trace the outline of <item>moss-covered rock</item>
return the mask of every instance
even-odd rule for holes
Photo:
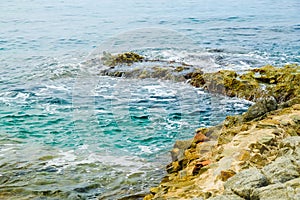
[[[215,93],[226,95],[232,97],[238,97],[243,98],[249,100],[255,100],[261,97],[263,93],[259,84],[252,76],[251,73],[242,75],[238,75],[236,72],[228,70],[221,70],[221,71],[210,73],[197,72],[197,71],[187,74],[184,78],[190,78],[190,84],[196,87],[202,87],[210,92]]]
[[[140,55],[133,52],[127,52],[115,55],[109,54],[111,53],[103,52],[103,57],[100,59],[102,60],[104,65],[112,67],[119,65],[130,65],[134,63],[135,62],[140,62],[144,60],[144,57]]]
[[[154,60],[155,61],[147,60],[142,56],[132,52],[127,52],[116,55],[109,54],[104,52],[102,59],[103,64],[111,68],[100,71],[100,75],[104,75],[129,78],[155,78],[164,80],[168,80],[184,82],[188,81],[193,86],[203,88],[210,92],[221,94],[231,97],[237,97],[256,102],[261,100],[263,98],[274,97],[278,103],[282,103],[297,97],[300,92],[300,66],[295,64],[293,65],[287,65],[281,68],[268,65],[244,72],[240,74],[230,70],[221,70],[217,72],[205,73],[200,69],[194,66],[172,62],[169,62]],[[149,64],[144,67],[136,68],[117,68],[117,66],[128,66],[141,61]],[[156,63],[152,67],[150,63]]]
[[[296,97],[300,92],[299,81],[300,83],[300,69],[299,65],[287,65],[281,68],[276,67],[267,65],[260,68],[255,69],[246,72],[239,75],[236,72],[228,70],[222,70],[217,72],[211,73],[203,73],[195,71],[186,75],[185,78],[190,78],[190,84],[196,87],[202,87],[209,91],[209,92],[223,94],[232,97],[236,96],[242,98],[252,101],[256,101],[262,98],[270,96],[274,96],[276,100],[280,103],[284,102]]]

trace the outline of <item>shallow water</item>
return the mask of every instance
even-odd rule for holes
[[[129,50],[134,47],[150,58],[177,61],[183,61],[201,68],[206,71],[215,71],[219,69],[229,69],[242,70],[267,64],[281,65],[287,63],[299,63],[300,54],[299,1],[295,0],[279,1],[268,0],[239,2],[231,0],[213,2],[204,0],[198,1],[125,1],[101,1],[83,0],[47,1],[27,0],[21,1],[12,0],[0,2],[0,199],[98,199],[116,199],[132,195],[143,194],[164,176],[164,167],[170,160],[168,152],[176,140],[191,138],[195,128],[219,124],[228,115],[243,113],[252,103],[237,99],[208,94],[185,83],[177,83],[153,79],[141,80],[104,77],[96,76],[100,66],[85,67],[83,63],[109,47],[111,51],[116,50],[110,46],[119,37],[128,41],[128,37],[142,30],[151,30],[149,35],[118,46],[116,51]],[[169,47],[181,47],[175,51]],[[157,38],[151,38],[155,32]],[[152,49],[144,50],[150,45]],[[190,44],[194,45],[194,49],[190,48]]]
[[[184,83],[174,83],[166,81],[148,80],[128,80],[105,77],[99,77],[91,81],[96,84],[92,96],[86,96],[86,88],[82,86],[84,79],[71,97],[70,92],[75,84],[71,78],[59,79],[36,86],[29,84],[22,87],[18,86],[2,96],[1,131],[1,176],[4,180],[2,191],[7,191],[19,189],[18,185],[22,184],[22,189],[18,193],[22,196],[26,194],[49,191],[46,195],[62,198],[73,198],[72,195],[79,195],[85,198],[95,198],[102,195],[113,194],[112,199],[133,193],[143,192],[151,185],[157,182],[164,173],[163,167],[170,160],[168,152],[172,146],[175,140],[188,138],[193,136],[193,130],[201,126],[210,126],[218,123],[228,114],[242,113],[250,103],[237,99],[230,99],[225,97],[207,94]]]

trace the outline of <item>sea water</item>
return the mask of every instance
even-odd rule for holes
[[[192,41],[198,51],[189,51],[184,41],[165,37],[159,39],[182,47],[182,51],[160,48],[147,50],[147,56],[172,61],[182,61],[199,66],[205,71],[215,71],[221,69],[243,70],[268,64],[279,66],[289,63],[299,63],[300,55],[300,2],[296,0],[276,1],[272,0],[236,1],[231,0],[217,1],[202,0],[198,1],[117,1],[67,0],[61,1],[33,0],[11,1],[0,1],[0,199],[118,199],[126,197],[137,199],[158,183],[165,174],[164,167],[170,160],[169,152],[176,140],[193,138],[195,128],[217,125],[228,115],[242,114],[252,103],[240,99],[211,94],[183,83],[153,79],[144,80],[103,77],[97,75],[98,66],[89,71],[84,64],[92,55],[105,49],[104,41],[112,41],[115,35],[122,38],[127,33],[133,34],[139,30],[146,30],[153,26],[158,30],[169,30],[185,37]]]

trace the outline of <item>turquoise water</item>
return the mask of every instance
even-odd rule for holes
[[[51,1],[26,0],[22,1],[11,0],[0,2],[0,199],[116,199],[130,196],[137,200],[137,195],[145,193],[164,176],[164,167],[170,160],[168,152],[176,140],[191,138],[195,128],[218,124],[228,115],[243,113],[252,103],[237,99],[208,94],[185,83],[177,83],[153,79],[139,80],[96,76],[101,66],[88,67],[83,63],[102,50],[115,50],[109,44],[120,38],[131,42],[118,46],[117,51],[129,49],[133,46],[149,57],[167,60],[183,61],[196,65],[205,71],[215,71],[219,69],[232,69],[241,70],[268,64],[281,65],[287,63],[299,63],[300,53],[300,2],[296,0],[278,1],[269,0],[240,2],[229,0],[215,2],[203,0],[199,1],[106,1],[77,0]],[[143,38],[128,40],[128,34],[132,35],[139,30],[148,30],[149,26],[158,28],[150,31],[150,35],[157,34],[155,40],[148,35]],[[188,49],[191,41],[197,50]],[[168,47],[181,47],[180,51]],[[181,34],[189,38],[181,40]],[[151,44],[152,49],[145,50]]]

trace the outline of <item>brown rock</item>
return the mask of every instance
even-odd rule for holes
[[[200,132],[196,133],[195,137],[194,135],[193,143],[197,143],[196,144],[200,142],[208,141],[209,139],[209,138],[205,136],[205,135]]]
[[[246,150],[242,150],[239,155],[238,160],[241,161],[246,161],[250,159],[250,152]]]
[[[213,147],[214,146],[216,142],[214,141],[208,141],[210,142],[199,143],[197,144],[196,149],[196,153],[200,155],[202,155],[206,153],[208,153],[212,151]]]
[[[159,187],[154,187],[150,188],[150,190],[151,194],[155,194],[159,192]]]
[[[142,199],[145,200],[149,200],[153,199],[154,195],[152,194],[148,194]]]
[[[250,159],[250,162],[254,164],[259,168],[260,168],[266,165],[268,161],[265,157],[258,153],[254,154]]]
[[[181,167],[178,161],[174,161],[176,162],[173,162],[168,165],[167,164],[166,171],[170,174],[175,172],[179,172],[177,171],[181,170]]]
[[[221,171],[220,175],[220,179],[223,181],[227,181],[228,179],[236,174],[234,171],[229,169],[230,170],[225,170]]]
[[[211,162],[212,161],[206,160],[205,161],[201,161],[196,163],[194,167],[192,173],[194,177],[196,175],[199,174],[200,170],[205,166],[209,165]]]

